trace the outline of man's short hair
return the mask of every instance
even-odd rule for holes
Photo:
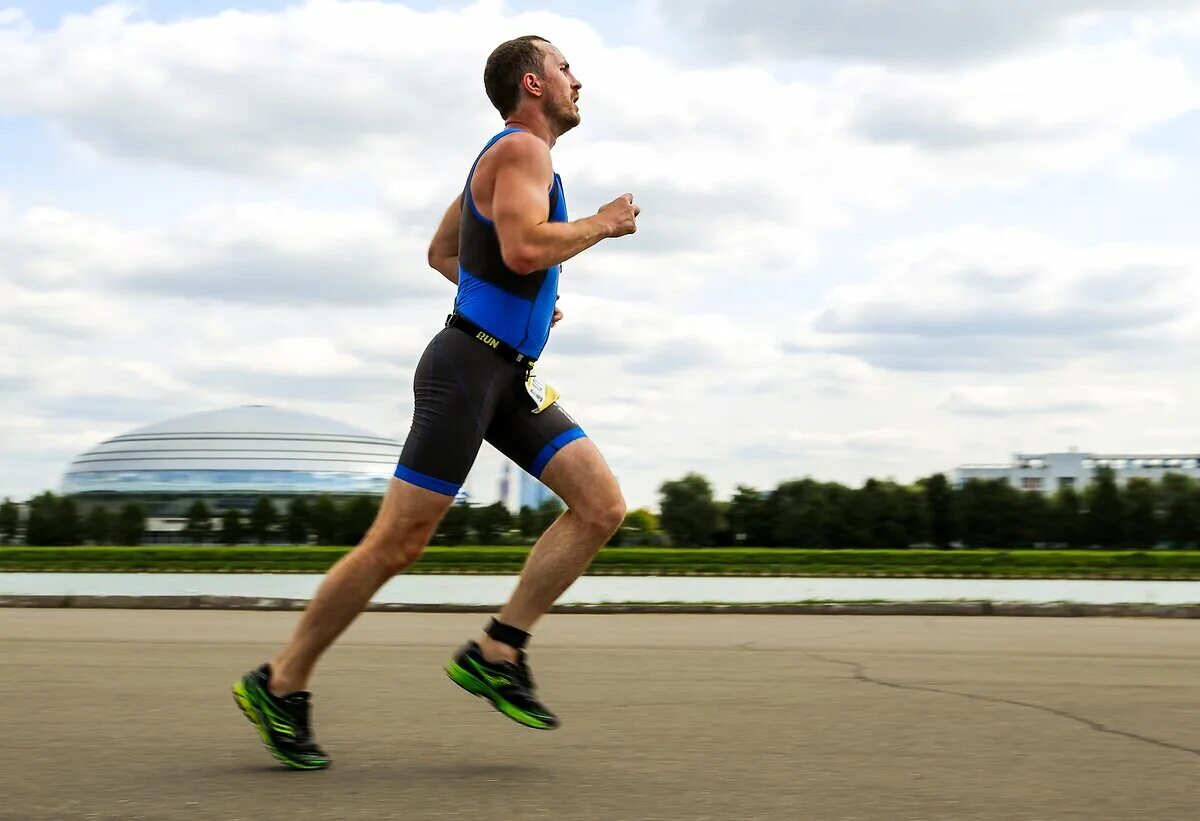
[[[504,42],[495,48],[488,58],[484,74],[484,84],[487,95],[502,117],[508,117],[519,105],[521,94],[521,81],[525,74],[531,73],[544,78],[544,64],[545,54],[536,43],[549,41],[537,35],[526,35]]]

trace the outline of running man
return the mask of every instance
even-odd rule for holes
[[[489,56],[483,78],[487,94],[506,126],[487,143],[471,168],[462,192],[448,208],[430,244],[429,264],[458,287],[453,314],[427,347],[415,370],[413,424],[376,520],[359,545],[330,569],[283,652],[233,684],[235,699],[272,755],[294,769],[323,769],[332,762],[312,737],[308,683],[318,658],[354,620],[384,583],[418,559],[467,475],[484,439],[554,491],[568,507],[533,546],[512,597],[476,640],[465,643],[445,668],[452,680],[521,725],[553,730],[559,721],[537,698],[524,649],[536,622],[584,570],[624,519],[625,503],[617,482],[595,445],[556,400],[557,394],[530,374],[561,314],[556,307],[560,264],[605,239],[634,233],[639,212],[631,194],[621,195],[588,218],[568,222],[563,186],[549,156],[557,138],[580,123],[579,83],[561,52],[542,37],[526,36],[503,43]]]

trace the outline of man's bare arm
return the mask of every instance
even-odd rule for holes
[[[452,283],[457,284],[458,279],[459,230],[462,202],[462,198],[460,194],[447,209],[431,241],[428,252],[428,264]]]
[[[548,148],[532,135],[514,135],[496,145],[496,172],[491,211],[505,265],[522,276],[561,263],[607,238],[627,235],[636,231],[636,217],[641,210],[632,203],[632,194],[623,195],[605,206],[594,216],[570,222],[550,222],[547,213],[547,190],[554,180]]]

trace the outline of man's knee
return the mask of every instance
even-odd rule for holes
[[[578,506],[574,510],[590,531],[606,540],[619,529],[625,518],[627,507],[622,494],[618,490],[600,499]]]
[[[369,552],[377,564],[393,575],[404,570],[420,557],[451,501],[450,497],[411,485],[399,479],[393,479],[374,522],[359,547]]]
[[[371,550],[376,558],[376,562],[390,575],[395,575],[402,572],[418,560],[425,550],[425,543],[412,540],[393,540],[376,539],[363,546]]]
[[[593,443],[588,438],[581,438],[565,446],[563,450],[552,459],[542,477],[543,481],[566,501],[571,513],[593,534],[605,542],[623,523],[627,507],[619,486]]]
[[[391,575],[400,573],[420,558],[437,524],[437,520],[376,523],[364,540],[364,545],[375,554],[377,559]]]

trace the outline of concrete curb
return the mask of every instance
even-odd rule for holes
[[[970,601],[932,602],[810,602],[754,604],[684,603],[628,603],[556,605],[552,613],[635,614],[662,613],[695,614],[713,613],[734,614],[906,615],[1046,617],[1109,617],[1200,618],[1200,605],[1045,603]],[[302,599],[220,596],[141,596],[50,595],[46,596],[0,596],[0,608],[88,608],[93,609],[228,610],[290,611],[302,610],[308,602]],[[377,612],[465,613],[493,612],[497,607],[488,605],[373,603],[366,609]]]

